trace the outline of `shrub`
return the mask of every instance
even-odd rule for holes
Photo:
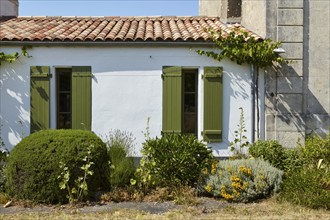
[[[138,186],[146,191],[150,187],[156,186],[161,187],[171,187],[179,185],[190,186],[194,186],[200,176],[202,169],[209,166],[213,158],[211,151],[206,145],[199,141],[194,136],[190,135],[167,134],[164,137],[152,139],[147,139],[143,145],[142,154],[142,158],[140,162],[140,166],[137,170],[136,176],[137,178]]]
[[[275,167],[279,169],[284,170],[286,158],[285,150],[283,146],[276,141],[274,140],[264,141],[260,141],[260,140],[253,143],[249,148],[249,154],[255,158],[260,158],[267,161],[273,165]]]
[[[285,152],[285,158],[283,163],[284,165],[284,171],[286,172],[290,172],[292,171],[301,169],[303,165],[303,162],[300,151],[298,148],[295,148],[291,149],[285,149],[284,154]]]
[[[229,160],[219,161],[218,165],[213,165],[209,175],[207,175],[204,186],[201,190],[205,193],[211,194],[215,197],[219,197],[229,201],[240,202],[248,202],[267,197],[271,194],[280,190],[280,185],[282,182],[283,171],[280,170],[272,166],[266,161],[259,159],[244,159],[240,160]]]
[[[283,185],[283,189],[280,195],[280,199],[288,201],[297,204],[306,206],[312,208],[321,208],[330,209],[330,173],[323,170],[317,169],[309,169],[305,168],[301,170],[296,170],[289,173],[286,178]]]
[[[302,161],[305,167],[306,166],[310,166],[310,165],[315,168],[317,164],[320,159],[323,159],[323,161],[326,166],[330,166],[330,132],[325,138],[317,137],[319,136],[308,137],[305,142],[305,146],[298,146],[298,147]]]
[[[117,130],[115,130],[110,132],[106,139],[106,143],[110,160],[111,165],[110,176],[109,175],[110,186],[114,188],[118,187],[122,187],[129,185],[131,177],[134,177],[135,169],[134,162],[132,157],[130,157],[134,142],[134,139],[132,134],[128,132]]]
[[[295,150],[287,151],[287,161],[286,161],[288,173],[284,181],[283,190],[280,195],[281,199],[297,204],[303,205],[312,208],[321,208],[330,209],[330,137],[330,133],[324,139],[317,136],[307,138],[304,146],[300,145]]]
[[[0,193],[3,192],[4,192],[5,179],[4,174],[4,167],[7,160],[8,155],[8,151],[5,149],[1,149],[1,145],[0,148]],[[1,143],[1,139],[0,141]]]
[[[108,163],[107,150],[102,140],[92,133],[88,131],[78,130],[44,130],[30,135],[17,144],[9,156],[5,172],[6,178],[6,189],[10,196],[15,196],[20,199],[26,199],[38,202],[50,203],[67,202],[67,192],[60,189],[59,185],[61,180],[58,178],[63,170],[60,167],[60,163],[65,164],[70,174],[70,182],[68,183],[72,188],[76,179],[83,175],[81,167],[84,165],[84,159],[88,153],[90,145],[94,146],[91,150],[91,160],[94,164],[91,168],[94,174],[87,182],[90,195],[97,190],[107,189],[108,185]]]

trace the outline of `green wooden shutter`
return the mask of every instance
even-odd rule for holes
[[[163,67],[163,76],[162,74],[163,82],[163,113],[162,130],[163,134],[175,132],[173,133],[181,133],[182,121],[182,67]]]
[[[30,69],[30,127],[30,133],[32,133],[40,130],[49,129],[50,127],[50,79],[51,75],[49,66],[31,66]]]
[[[222,67],[205,67],[204,70],[204,123],[203,136],[205,141],[210,142],[222,142],[222,99],[223,101],[222,94]]]
[[[75,66],[77,67],[72,67],[72,129],[76,129],[91,130],[91,80],[92,76],[91,71],[91,67],[87,66],[79,66],[81,67]]]

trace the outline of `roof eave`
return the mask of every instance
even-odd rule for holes
[[[188,41],[187,42],[181,41],[177,42],[169,41],[163,42],[165,41],[152,41],[154,42],[147,41],[143,42],[143,41],[139,42],[129,41],[130,42],[116,41],[109,41],[95,42],[87,41],[89,42],[84,41],[78,42],[66,41],[60,42],[62,41],[0,41],[0,45],[5,46],[22,46],[26,45],[33,46],[89,46],[131,46],[129,47],[135,46],[139,47],[143,46],[154,47],[160,46],[164,47],[193,46],[203,46],[205,47],[214,46],[214,42]]]

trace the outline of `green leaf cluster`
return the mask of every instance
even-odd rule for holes
[[[284,147],[277,141],[273,140],[261,141],[263,140],[259,140],[254,143],[250,145],[249,150],[250,155],[255,158],[260,158],[269,162],[274,166],[279,169],[284,170],[286,166],[285,164],[287,156]]]
[[[245,63],[248,64],[253,64],[257,67],[263,68],[266,67],[271,66],[275,63],[282,63],[284,59],[273,51],[280,46],[281,42],[275,42],[269,39],[262,40],[249,35],[249,33],[245,31],[234,30],[227,34],[223,34],[220,29],[220,31],[209,30],[210,35],[212,40],[215,44],[215,48],[221,50],[220,54],[212,51],[197,50],[197,53],[214,59],[220,61],[226,57],[240,65]]]
[[[21,53],[17,52],[11,54],[7,54],[1,51],[0,52],[0,64],[1,66],[2,62],[7,62],[11,63],[15,61],[21,56],[28,57],[32,57],[28,54],[27,50],[31,48],[32,47],[27,46],[23,46],[21,49]]]
[[[70,203],[74,203],[82,201],[88,194],[88,187],[87,180],[88,176],[93,176],[94,172],[91,168],[91,166],[95,164],[92,160],[92,151],[94,147],[94,145],[90,145],[89,147],[88,145],[87,155],[82,159],[83,163],[83,164],[80,168],[83,172],[81,176],[79,176],[74,180],[74,184],[70,186],[70,171],[66,164],[61,161],[59,166],[62,171],[58,178],[60,181],[59,186],[61,190],[66,190],[67,192],[67,196],[66,196],[69,200]]]

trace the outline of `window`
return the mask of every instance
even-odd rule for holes
[[[242,0],[228,0],[228,3],[227,18],[236,18],[241,17]]]
[[[31,80],[31,101],[30,99],[31,107],[31,133],[36,131],[50,128],[50,112],[53,111],[56,113],[56,128],[61,129],[78,129],[91,130],[91,80],[92,76],[91,71],[91,67],[85,66],[74,66],[71,68],[58,68],[55,70],[56,76],[56,81],[51,82],[56,83],[56,91],[53,92],[56,94],[56,102],[57,104],[56,109],[50,109],[50,86],[51,80],[50,67],[48,66],[36,66],[30,68]]]
[[[72,128],[72,109],[71,105],[72,103],[71,99],[72,95],[72,89],[71,85],[72,71],[71,69],[56,69],[56,84],[57,91],[56,95],[57,99],[57,129],[68,129]]]
[[[162,130],[163,134],[170,133],[193,134],[197,136],[198,128],[198,69],[187,69],[180,67],[164,67],[162,76],[163,80],[163,119]],[[203,79],[204,83],[203,97],[204,101],[203,106],[203,123],[202,134],[205,141],[210,142],[222,142],[222,67],[205,67]]]
[[[194,70],[183,70],[183,106],[182,133],[187,134],[193,134],[197,137],[197,104],[198,98],[197,91],[197,71],[196,69]]]

